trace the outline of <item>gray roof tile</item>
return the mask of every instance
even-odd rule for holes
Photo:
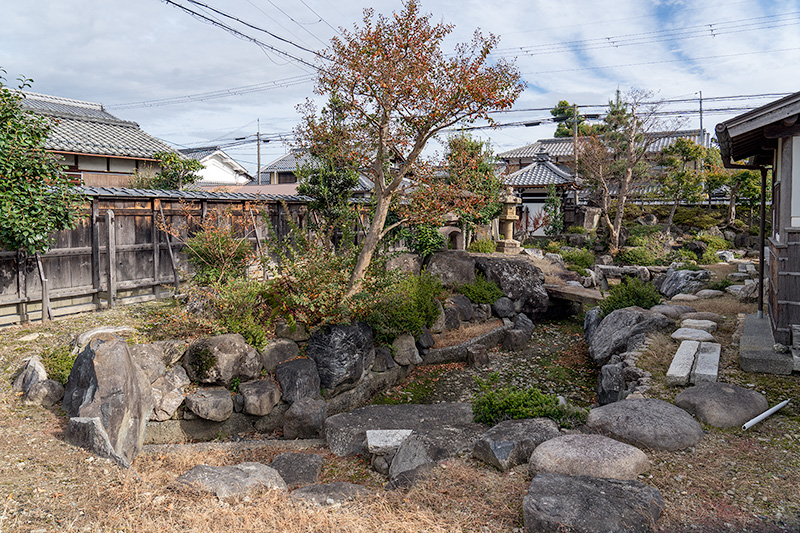
[[[161,198],[195,200],[267,201],[281,201],[306,203],[309,198],[298,195],[285,195],[265,194],[218,192],[213,192],[198,190],[170,190],[138,189],[82,186],[77,188],[83,195],[91,197],[120,197],[143,198]]]
[[[505,177],[503,181],[505,185],[516,187],[541,187],[551,185],[563,185],[573,183],[574,178],[568,169],[551,161],[547,153],[540,152],[536,154],[536,161],[529,165]]]

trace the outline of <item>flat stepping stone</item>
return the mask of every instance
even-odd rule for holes
[[[664,508],[664,502],[658,490],[638,481],[576,477],[545,473],[537,475],[532,481],[528,492],[523,501],[523,512],[525,532],[544,532],[567,531],[585,533],[631,532],[652,532]]]
[[[650,463],[647,457],[642,451],[635,447],[601,435],[589,434],[571,434],[553,438],[537,446],[530,457],[530,472],[532,476],[538,473],[552,473],[573,476],[588,476],[600,478],[632,480],[649,469]]]
[[[720,356],[721,354],[721,345],[713,342],[701,342],[697,353],[694,368],[692,371],[691,382],[694,384],[704,382],[716,382],[718,377]]]
[[[533,418],[535,419],[509,420],[499,423],[480,436],[472,451],[474,457],[503,471],[527,462],[535,448],[542,443],[560,435],[558,425],[549,418]]]
[[[716,322],[709,320],[704,320],[690,319],[684,318],[681,323],[681,327],[684,328],[696,329],[705,331],[709,333],[714,333],[718,329],[718,325]]]
[[[666,375],[667,386],[684,386],[688,385],[691,377],[692,370],[694,367],[695,358],[700,345],[698,341],[685,340],[681,344],[675,354]]]
[[[372,494],[371,490],[363,486],[346,482],[335,482],[333,483],[312,485],[300,488],[295,490],[290,493],[291,497],[303,500],[313,504],[322,506],[331,505],[366,497]]]
[[[412,434],[413,430],[407,429],[390,429],[386,430],[366,430],[366,437],[367,449],[369,453],[379,455],[385,455],[394,454],[406,438]]]
[[[685,314],[680,318],[686,319],[701,320],[707,320],[717,322],[715,323],[720,324],[724,319],[721,315],[711,312],[693,312]]]
[[[690,328],[681,327],[672,334],[671,338],[681,341],[690,340],[701,342],[712,342],[715,340],[712,334],[702,330]]]
[[[633,445],[658,450],[674,451],[691,447],[698,443],[703,437],[702,427],[692,416],[682,409],[662,400],[652,399],[627,399],[590,410],[586,424],[589,429]]]
[[[695,416],[702,422],[718,428],[728,428],[739,427],[756,416],[767,410],[769,406],[766,397],[756,391],[728,383],[712,382],[714,383],[702,383],[687,389],[676,396],[675,404]]]
[[[676,305],[660,304],[650,308],[651,311],[660,313],[674,320],[677,320],[690,313],[696,312],[696,309],[692,307],[684,305]]]
[[[725,294],[723,291],[711,289],[703,289],[694,294],[699,298],[704,299],[721,297]]]
[[[176,481],[177,485],[214,494],[221,499],[232,498],[247,495],[252,491],[261,488],[275,489],[282,491],[288,490],[286,484],[276,470],[261,463],[247,462],[237,465],[220,467],[204,465],[199,465],[178,477]]]
[[[455,425],[472,423],[473,417],[471,405],[467,403],[443,403],[431,405],[375,405],[359,408],[347,413],[337,414],[326,419],[325,424],[325,435],[330,451],[338,456],[349,456],[367,452],[364,446],[367,430],[390,429],[413,429]]]
[[[677,294],[671,298],[671,301],[676,302],[694,302],[700,299],[700,298],[694,295],[690,294]]]
[[[320,474],[324,463],[323,457],[315,454],[297,453],[289,452],[280,454],[274,458],[270,465],[270,467],[276,470],[284,480],[288,488],[291,489],[306,485],[318,483]]]
[[[745,272],[738,272],[734,273],[728,274],[727,278],[728,280],[733,282],[742,281],[749,279],[750,279],[750,274],[749,274]]]

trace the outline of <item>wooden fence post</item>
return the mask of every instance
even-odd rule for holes
[[[158,230],[158,220],[157,199],[153,198],[151,202],[151,237],[153,244],[153,280],[154,282],[153,291],[156,298],[160,298],[160,285],[158,284],[160,275],[160,234]]]
[[[94,292],[91,299],[97,310],[100,308],[101,274],[100,247],[100,228],[99,201],[96,197],[92,199],[91,208],[91,246],[92,284]]]
[[[108,299],[108,308],[114,307],[116,298],[116,284],[117,280],[116,257],[116,237],[115,216],[113,210],[109,209],[106,213],[107,239],[107,247],[108,267],[107,271]]]
[[[41,300],[41,318],[42,322],[48,322],[53,319],[53,315],[50,303],[48,285],[48,281],[45,274],[41,258],[41,254],[37,253],[36,256],[36,260],[40,278],[42,295]]]
[[[171,237],[169,232],[167,229],[166,220],[160,200],[156,200],[164,228],[170,260],[173,272],[176,295],[179,289],[180,278],[171,242]]]
[[[20,323],[25,324],[29,322],[27,295],[27,287],[26,270],[27,262],[25,254],[21,249],[17,253],[17,286],[18,297],[22,300],[18,305],[18,313],[20,317]]]

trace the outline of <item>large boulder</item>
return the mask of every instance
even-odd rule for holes
[[[257,378],[260,374],[262,367],[261,359],[257,350],[247,344],[244,338],[239,334],[226,334],[209,338],[199,339],[190,345],[184,357],[183,365],[192,381],[203,383],[218,384],[229,387],[235,378],[245,382]]]
[[[541,270],[530,262],[524,259],[491,257],[479,257],[475,261],[477,267],[485,276],[487,280],[495,282],[500,288],[505,296],[520,303],[522,312],[529,314],[536,314],[545,312],[549,305],[549,299],[544,286],[544,276]]]
[[[299,347],[295,341],[287,338],[277,338],[268,342],[261,352],[261,359],[264,369],[270,373],[274,371],[278,364],[296,358],[299,353]]]
[[[221,422],[226,420],[233,414],[233,402],[231,394],[228,390],[221,387],[214,387],[210,388],[203,388],[186,397],[186,407],[194,414],[206,420],[217,422]]]
[[[466,403],[441,403],[443,404],[425,405],[408,404],[404,405],[371,405],[329,417],[325,422],[325,435],[330,451],[339,457],[365,453],[364,445],[367,430],[390,429],[408,429],[415,430],[428,427],[449,426],[457,426],[471,423],[473,418],[472,407]]]
[[[596,306],[586,311],[584,321],[584,336],[587,343],[590,343],[596,331],[603,319],[602,309],[598,306]]]
[[[589,430],[600,433],[633,445],[659,450],[673,451],[687,448],[695,445],[702,439],[703,431],[699,423],[686,411],[662,400],[652,399],[627,399],[590,410],[586,425]]]
[[[404,366],[422,364],[422,358],[420,357],[416,342],[414,338],[411,334],[406,333],[399,336],[392,344],[394,361],[398,364]]]
[[[276,376],[281,388],[283,400],[291,404],[303,398],[319,398],[320,394],[320,377],[315,362],[309,359],[295,359],[279,364],[276,368]]]
[[[334,390],[343,385],[355,384],[363,375],[365,359],[374,360],[373,336],[371,327],[365,323],[359,323],[349,326],[333,325],[317,331],[309,339],[306,355],[315,362],[319,373],[321,386],[330,390]]]
[[[239,387],[239,392],[243,397],[243,413],[256,416],[265,416],[272,412],[273,408],[280,402],[281,396],[281,392],[277,384],[272,381],[267,379],[263,379],[242,383]]]
[[[529,533],[564,531],[580,533],[637,532],[652,532],[665,506],[659,491],[640,482],[586,477],[575,477],[549,473],[537,475],[532,481],[528,492],[523,501],[524,530]]]
[[[246,496],[252,491],[259,489],[273,489],[285,492],[288,487],[276,470],[261,463],[247,462],[232,466],[217,466],[199,465],[178,477],[176,481],[177,486],[215,494],[220,499],[225,499]]]
[[[40,381],[47,380],[47,372],[38,356],[33,356],[26,360],[24,365],[20,372],[15,379],[12,385],[12,390],[15,392],[27,393],[33,385]]]
[[[164,351],[163,346],[155,344],[135,344],[129,346],[129,350],[134,361],[144,372],[151,384],[166,373],[166,366],[164,360]]]
[[[288,439],[296,439],[294,438],[306,439],[317,438],[321,436],[327,414],[327,403],[320,399],[305,397],[294,402],[289,408],[284,415],[283,436]]]
[[[191,383],[187,374],[182,366],[175,366],[155,381],[152,385],[152,390],[154,402],[154,409],[151,418],[156,421],[162,421],[170,419],[184,400],[184,388]]]
[[[756,391],[728,383],[706,382],[687,389],[676,396],[674,404],[694,415],[702,422],[715,427],[724,428],[738,427],[768,409],[768,401],[764,395]]]
[[[390,479],[394,479],[404,473],[419,469],[420,467],[431,466],[446,459],[468,453],[473,447],[478,438],[486,429],[485,425],[473,423],[464,423],[455,425],[432,425],[416,428],[411,435],[403,440],[393,458],[389,470]]]
[[[573,476],[587,476],[600,478],[633,480],[649,469],[650,463],[647,457],[642,451],[635,447],[601,435],[583,434],[567,434],[551,439],[536,447],[530,456],[530,471],[532,475],[539,473],[552,473]]]
[[[308,453],[296,453],[288,452],[277,455],[270,464],[270,467],[276,470],[284,481],[290,490],[304,485],[308,485],[318,483],[324,460],[320,455]]]
[[[78,445],[85,446],[99,454],[112,458],[127,467],[141,449],[148,420],[153,409],[153,400],[150,382],[144,373],[134,362],[124,339],[103,333],[95,337],[77,357],[67,382],[62,408],[71,417],[87,420],[86,424],[80,425],[82,429],[67,433],[68,440]]]
[[[518,465],[526,463],[534,449],[543,442],[556,437],[560,434],[558,426],[554,421],[548,418],[535,418],[531,419],[513,420],[502,421],[480,436],[471,452],[474,457],[505,471]]]
[[[475,260],[466,252],[462,250],[453,250],[434,253],[429,260],[426,271],[430,274],[438,277],[445,286],[449,288],[456,289],[466,284],[472,284],[475,280]]]
[[[51,407],[63,399],[65,388],[59,382],[49,379],[45,379],[37,382],[32,385],[24,395],[23,402],[29,405],[36,405],[44,407]]]
[[[681,293],[692,293],[705,287],[711,278],[711,272],[707,270],[678,270],[671,268],[667,271],[659,289],[661,293],[669,299]]]
[[[661,314],[645,310],[638,307],[630,307],[616,310],[606,316],[594,332],[589,343],[589,352],[594,361],[600,365],[606,364],[613,355],[636,350],[643,341],[647,334],[674,326],[673,321]]]

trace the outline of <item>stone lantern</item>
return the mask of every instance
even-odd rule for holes
[[[500,225],[500,232],[504,238],[498,241],[496,249],[498,253],[517,254],[521,252],[521,246],[520,242],[513,239],[514,231],[514,224],[519,218],[516,213],[517,205],[521,203],[521,199],[515,196],[512,189],[509,187],[501,198],[503,204],[503,208],[499,217]]]

